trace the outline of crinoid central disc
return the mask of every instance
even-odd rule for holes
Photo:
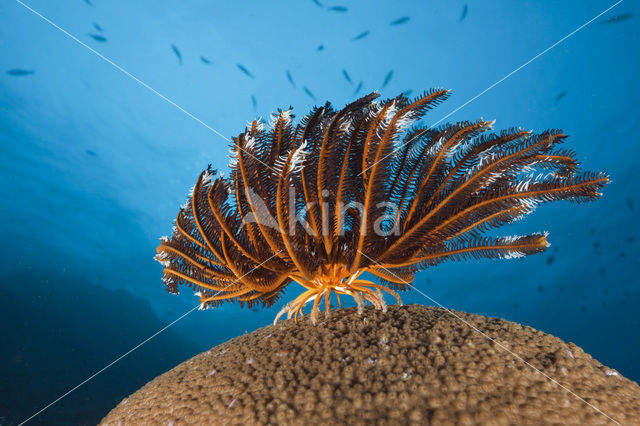
[[[342,265],[326,268],[324,273],[311,281],[296,275],[291,277],[307,290],[281,309],[274,320],[275,325],[279,318],[286,313],[288,319],[294,318],[295,322],[302,312],[302,308],[308,303],[313,302],[313,307],[311,311],[311,319],[314,326],[317,321],[317,314],[321,300],[324,299],[325,313],[329,315],[331,295],[334,294],[341,308],[340,295],[347,295],[354,298],[358,306],[358,312],[363,312],[365,301],[369,301],[375,308],[386,312],[387,306],[381,291],[389,292],[402,306],[401,298],[395,291],[367,280],[357,279],[365,270],[360,270],[353,274],[349,274],[347,269]]]

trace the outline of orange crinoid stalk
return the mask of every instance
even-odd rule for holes
[[[401,95],[378,103],[374,92],[336,111],[328,104],[313,110],[296,125],[290,110],[276,112],[268,129],[258,120],[232,141],[229,178],[218,176],[210,167],[201,173],[188,200],[178,213],[172,238],[163,237],[155,258],[164,265],[164,282],[170,292],[178,293],[178,284],[186,284],[198,292],[202,308],[213,307],[225,300],[271,306],[291,282],[296,282],[306,290],[278,313],[297,318],[305,304],[313,301],[311,316],[314,323],[320,302],[328,311],[332,294],[353,296],[361,309],[366,300],[381,310],[386,308],[382,290],[400,299],[394,290],[405,290],[417,271],[444,261],[471,258],[514,258],[544,251],[548,245],[545,233],[497,238],[482,236],[485,231],[518,220],[534,210],[538,204],[553,200],[589,201],[600,197],[599,190],[609,181],[605,173],[579,172],[573,152],[556,148],[566,137],[555,129],[536,134],[515,128],[487,134],[493,123],[485,121],[463,122],[433,128],[413,126],[426,112],[447,98],[447,90],[431,90],[412,100]],[[360,278],[366,272],[381,279],[377,284]]]

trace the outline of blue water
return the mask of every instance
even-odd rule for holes
[[[349,8],[346,12],[331,11],[306,0],[216,2],[204,1],[40,0],[0,2],[0,303],[3,313],[0,359],[0,425],[20,423],[183,315],[198,303],[189,290],[176,297],[164,292],[160,265],[152,260],[159,237],[170,233],[171,223],[200,171],[210,164],[224,171],[229,143],[222,138],[239,134],[247,121],[291,104],[298,116],[328,99],[338,107],[353,99],[356,86],[362,81],[360,95],[380,88],[384,97],[435,87],[453,88],[453,97],[426,117],[432,123],[458,109],[446,120],[497,119],[496,128],[519,126],[530,129],[562,128],[585,169],[609,171],[613,181],[597,203],[544,205],[522,222],[498,232],[521,233],[549,230],[550,251],[520,260],[447,263],[417,275],[415,284],[428,298],[415,291],[403,294],[404,302],[434,305],[521,322],[579,345],[598,360],[636,381],[640,380],[640,286],[637,271],[639,253],[638,144],[640,82],[637,77],[640,8],[636,2],[625,1],[539,57],[535,57],[612,5],[614,1],[468,2],[363,0],[325,3]],[[149,380],[200,351],[271,322],[280,305],[255,311],[229,305],[188,315],[32,419],[33,424],[94,424],[115,404]],[[296,296],[299,289],[290,287],[282,303]],[[635,16],[610,23],[605,20],[628,13]],[[410,20],[398,26],[389,23],[406,15]],[[9,70],[35,71],[20,76]],[[241,72],[240,63],[254,78]],[[287,80],[288,69],[296,87]]]

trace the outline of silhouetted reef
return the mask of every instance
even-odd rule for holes
[[[2,426],[19,424],[166,325],[155,316],[146,300],[135,299],[129,292],[109,290],[93,284],[87,279],[51,270],[27,269],[6,274],[0,278],[0,296],[3,300],[2,325],[2,350],[0,354],[0,422]],[[96,424],[104,414],[120,400],[151,379],[201,350],[169,329],[118,362],[31,420],[28,424]]]

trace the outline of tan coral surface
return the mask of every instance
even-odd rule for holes
[[[416,305],[390,306],[387,314],[368,307],[361,316],[354,308],[333,310],[328,320],[322,315],[317,326],[312,326],[307,315],[297,323],[284,321],[231,340],[185,362],[155,379],[116,406],[103,420],[101,424],[321,424],[576,424],[640,424],[640,387],[592,358],[577,346],[531,328],[499,319]]]

